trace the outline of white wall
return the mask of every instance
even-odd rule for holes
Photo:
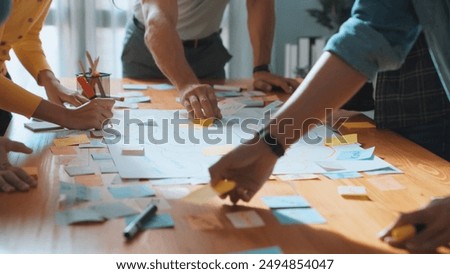
[[[329,30],[316,23],[314,18],[309,15],[306,10],[313,8],[321,8],[320,4],[318,0],[276,0],[276,27],[271,66],[274,73],[283,75],[284,71],[284,52],[286,43],[296,43],[299,36],[313,36],[322,35],[327,36],[331,34]],[[229,64],[229,70],[228,77],[233,78],[242,78],[251,77],[252,63],[252,53],[248,35],[246,1],[240,0],[232,0],[230,4],[229,22],[229,49],[233,57]]]

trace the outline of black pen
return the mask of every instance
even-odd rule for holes
[[[155,214],[157,210],[157,206],[153,204],[149,206],[135,218],[128,224],[124,230],[123,234],[127,240],[131,239],[135,236],[137,232],[141,230],[144,224],[152,218]]]

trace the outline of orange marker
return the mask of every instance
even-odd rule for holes
[[[80,85],[81,86],[83,91],[83,95],[90,99],[91,99],[95,97],[95,93],[92,87],[90,86],[85,77],[80,75],[81,76],[77,76],[77,81]]]

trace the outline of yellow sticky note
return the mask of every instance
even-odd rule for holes
[[[98,175],[82,175],[78,176],[75,176],[75,182],[86,186],[102,186],[103,184],[102,177]]]
[[[202,151],[203,155],[208,156],[218,156],[227,154],[229,152],[235,148],[235,146],[233,145],[223,145],[219,146],[211,146],[203,149]]]
[[[206,202],[210,199],[218,195],[220,195],[230,191],[231,190],[235,187],[235,182],[233,181],[223,180],[213,187],[209,185],[204,186],[190,193],[190,194],[183,198],[184,201],[197,204],[201,204]]]
[[[331,138],[327,138],[325,144],[327,146],[336,146],[343,145],[354,144],[358,142],[357,138],[357,134],[346,134],[348,135],[343,135],[338,137],[336,136],[335,136]]]
[[[213,124],[214,122],[214,118],[210,118],[206,119],[195,119],[193,120],[194,124],[198,124],[202,126],[207,127]]]
[[[77,152],[74,147],[70,146],[51,146],[50,149],[52,153],[52,154],[57,155],[73,155],[77,154]]]
[[[279,97],[276,95],[271,95],[267,96],[264,96],[262,99],[265,101],[275,101],[279,100]]]
[[[348,129],[366,129],[375,128],[377,127],[373,124],[368,122],[346,122],[342,124],[344,125],[343,126]]]
[[[73,135],[61,138],[54,139],[53,142],[55,146],[69,146],[82,144],[86,143],[90,143],[90,141],[86,134],[81,134],[77,135]]]
[[[198,230],[206,230],[223,229],[223,225],[215,215],[211,213],[207,213],[205,214],[188,216],[187,219],[192,228]]]
[[[23,171],[24,170],[30,177],[33,177],[36,181],[38,178],[38,168],[36,167],[21,167]]]

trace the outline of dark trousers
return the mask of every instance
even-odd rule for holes
[[[443,117],[436,119],[428,123],[424,124],[400,128],[391,128],[391,129],[414,142],[425,148],[429,150],[435,154],[449,161],[450,161],[450,112]]]
[[[121,58],[123,70],[123,77],[138,79],[166,79],[165,75],[161,72],[149,50],[145,44],[144,37],[145,31],[143,26],[135,20],[132,20],[127,23],[126,29],[125,40]],[[231,59],[231,56],[223,45],[220,35],[221,34],[217,33],[208,37],[207,42],[200,44],[197,48],[190,45],[184,45],[184,51],[186,59],[196,76],[201,79],[225,79],[225,72],[224,68],[226,63]]]

